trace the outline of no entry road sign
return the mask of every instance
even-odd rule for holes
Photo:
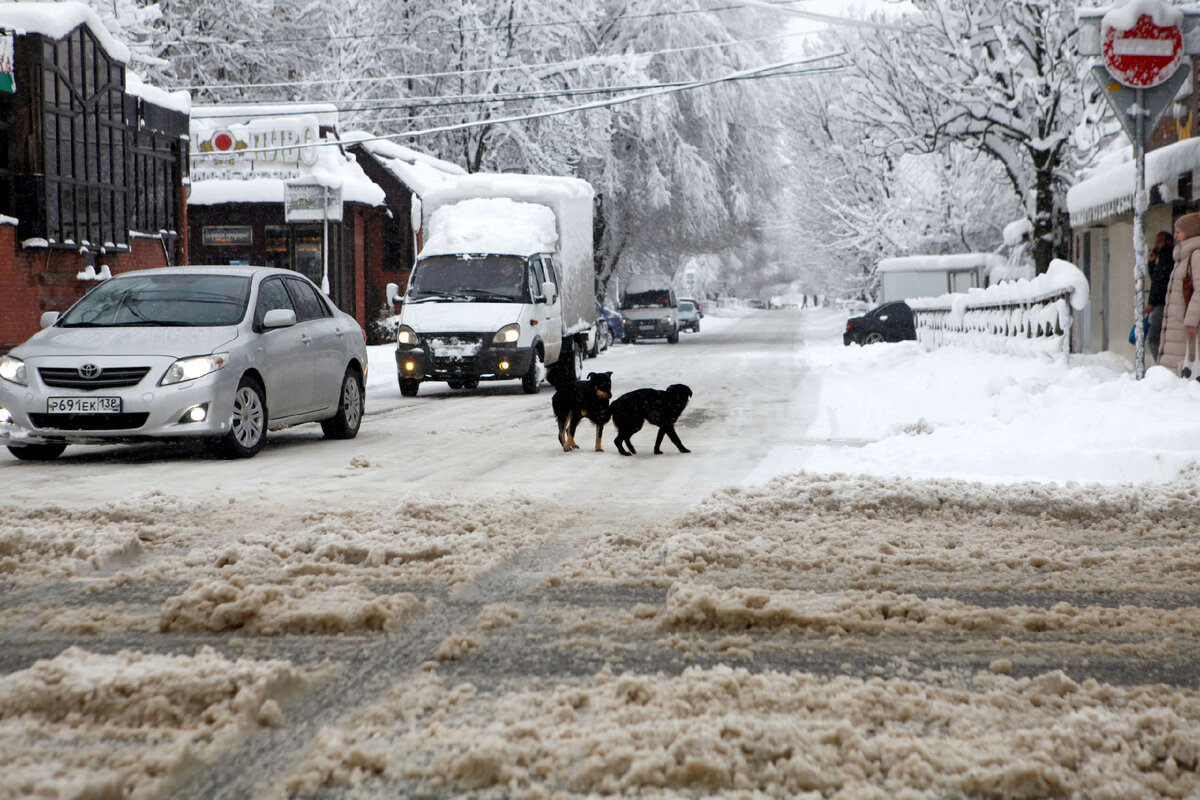
[[[1150,14],[1140,14],[1132,26],[1123,28],[1115,25],[1106,25],[1102,32],[1101,56],[1110,75],[1122,85],[1133,88],[1150,88],[1163,82],[1173,75],[1183,58],[1183,39],[1181,29],[1178,25],[1159,26]]]

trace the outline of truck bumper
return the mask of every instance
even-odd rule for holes
[[[624,322],[625,338],[664,338],[675,335],[677,331],[677,326],[661,319],[629,319]]]
[[[400,378],[424,381],[495,380],[519,379],[528,371],[534,357],[534,348],[493,347],[483,346],[473,354],[457,354],[450,356],[437,356],[424,347],[398,347],[396,351],[397,370]]]

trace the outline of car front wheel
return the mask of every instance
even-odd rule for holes
[[[267,411],[262,386],[251,377],[244,377],[239,384],[234,396],[231,429],[219,440],[217,448],[220,454],[229,458],[249,458],[258,453],[264,445],[267,433]]]
[[[48,461],[56,459],[65,449],[67,445],[55,443],[51,444],[9,445],[8,449],[13,456],[20,460],[29,461]]]
[[[334,417],[320,422],[325,438],[344,439],[353,439],[358,433],[364,413],[364,395],[361,378],[353,368],[348,368],[342,381],[338,410]]]

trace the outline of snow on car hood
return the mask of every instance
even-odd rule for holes
[[[150,327],[68,328],[52,327],[44,329],[13,351],[14,356],[25,358],[44,356],[114,355],[152,355],[176,358],[210,353],[226,345],[239,336],[237,326],[218,327]]]
[[[403,308],[400,321],[419,332],[470,332],[491,333],[506,325],[520,320],[524,305],[515,303],[448,302],[425,301],[406,303]]]

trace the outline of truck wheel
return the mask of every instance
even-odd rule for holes
[[[673,333],[667,336],[667,342],[671,344],[678,343],[679,339],[679,332],[677,328]]]
[[[399,386],[402,396],[409,397],[413,397],[417,396],[419,389],[420,381],[415,379],[399,378]]]
[[[521,378],[522,390],[527,394],[535,394],[539,392],[540,386],[541,374],[543,370],[543,358],[541,352],[539,351],[535,353],[528,370]]]

